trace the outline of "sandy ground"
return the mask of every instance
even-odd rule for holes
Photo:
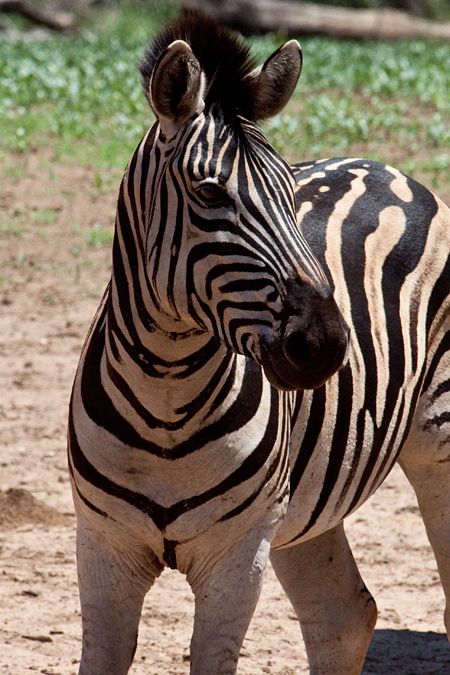
[[[0,183],[0,547],[0,675],[19,675],[32,670],[49,675],[71,675],[77,672],[81,632],[75,561],[75,522],[66,467],[65,434],[68,397],[82,342],[108,277],[110,245],[107,241],[113,222],[118,177],[77,167],[59,167],[46,153],[10,159]],[[376,495],[348,521],[347,531],[360,569],[379,606],[379,619],[364,671],[381,675],[433,675],[450,673],[450,648],[445,637],[443,624],[444,596],[413,493],[400,469],[395,469]],[[179,573],[166,570],[146,599],[135,662],[131,672],[135,675],[156,675],[188,673],[188,645],[192,626],[193,598],[185,579]],[[239,672],[248,675],[260,672],[279,675],[309,672],[295,615],[270,568],[261,598],[242,651]]]

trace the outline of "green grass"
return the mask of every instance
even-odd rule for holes
[[[390,163],[419,179],[448,199],[450,192],[448,173],[450,162],[450,45],[421,41],[403,41],[392,43],[362,43],[321,39],[302,40],[304,56],[303,72],[295,94],[285,110],[266,125],[266,132],[280,153],[291,161],[320,157],[346,155],[361,155]]]
[[[361,153],[382,160],[394,158],[399,168],[427,177],[435,186],[447,180],[450,158],[450,45],[416,40],[391,43],[361,43],[320,38],[302,40],[304,64],[301,80],[293,97],[285,111],[265,125],[265,131],[278,150],[291,161],[320,157]],[[63,161],[79,161],[101,169],[106,167],[123,168],[139,140],[153,121],[153,116],[141,90],[136,64],[148,40],[160,24],[174,12],[155,3],[147,12],[136,4],[121,13],[108,10],[86,25],[81,37],[67,38],[54,37],[42,42],[20,40],[0,42],[0,156],[7,172],[14,171],[11,153],[29,151],[34,148],[50,147],[55,157]],[[262,60],[283,42],[279,37],[267,36],[251,42]]]
[[[124,158],[153,119],[148,106],[140,90],[138,74],[135,66],[143,41],[136,45],[118,39],[88,34],[82,37],[63,40],[54,37],[44,42],[5,42],[0,45],[0,101],[0,116],[3,120],[0,135],[0,147],[3,152],[14,151],[25,152],[36,146],[51,145],[56,154],[94,163],[98,165],[124,163]]]
[[[99,247],[105,244],[111,245],[113,238],[113,233],[110,229],[102,228],[99,222],[95,222],[92,227],[91,230],[85,233],[85,237],[86,243],[90,246],[94,246]]]
[[[57,212],[53,209],[47,209],[43,210],[34,210],[34,219],[35,223],[46,224],[50,224],[54,223],[57,218]]]

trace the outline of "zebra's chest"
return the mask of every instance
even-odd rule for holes
[[[72,415],[75,421],[71,430],[70,450],[75,499],[79,509],[110,538],[120,537],[121,545],[128,547],[140,542],[149,546],[161,560],[166,561],[167,542],[180,553],[196,547],[202,538],[217,540],[217,545],[229,536],[237,537],[268,513],[272,513],[274,522],[279,522],[285,512],[288,489],[288,443],[289,431],[287,399],[271,387],[251,361],[241,379],[240,398],[223,399],[221,411],[209,425],[202,425],[187,437],[180,432],[180,442],[168,448],[159,444],[158,430],[131,425],[119,403],[112,407],[106,396],[102,399],[100,386],[95,400],[89,400],[83,384],[87,366],[81,368],[74,389],[72,401]]]

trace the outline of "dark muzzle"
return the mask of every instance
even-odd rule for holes
[[[325,297],[310,287],[295,295],[296,302],[288,305],[290,311],[297,309],[295,314],[291,314],[287,320],[283,322],[279,333],[273,340],[262,345],[262,364],[266,375],[271,384],[279,389],[287,390],[304,389],[315,389],[323,385],[342,365],[346,356],[348,347],[348,328],[331,294]]]

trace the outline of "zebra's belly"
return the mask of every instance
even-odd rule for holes
[[[327,476],[327,469],[332,461],[327,448],[317,449],[302,477],[299,485],[290,498],[288,509],[282,525],[273,542],[273,549],[296,544],[319,535],[335,526],[363,504],[376,490],[387,475],[396,461],[397,448],[393,447],[388,457],[384,456],[382,461],[376,463],[381,472],[375,470],[373,474],[360,475],[364,472],[355,471],[351,465],[344,463],[334,477]]]

